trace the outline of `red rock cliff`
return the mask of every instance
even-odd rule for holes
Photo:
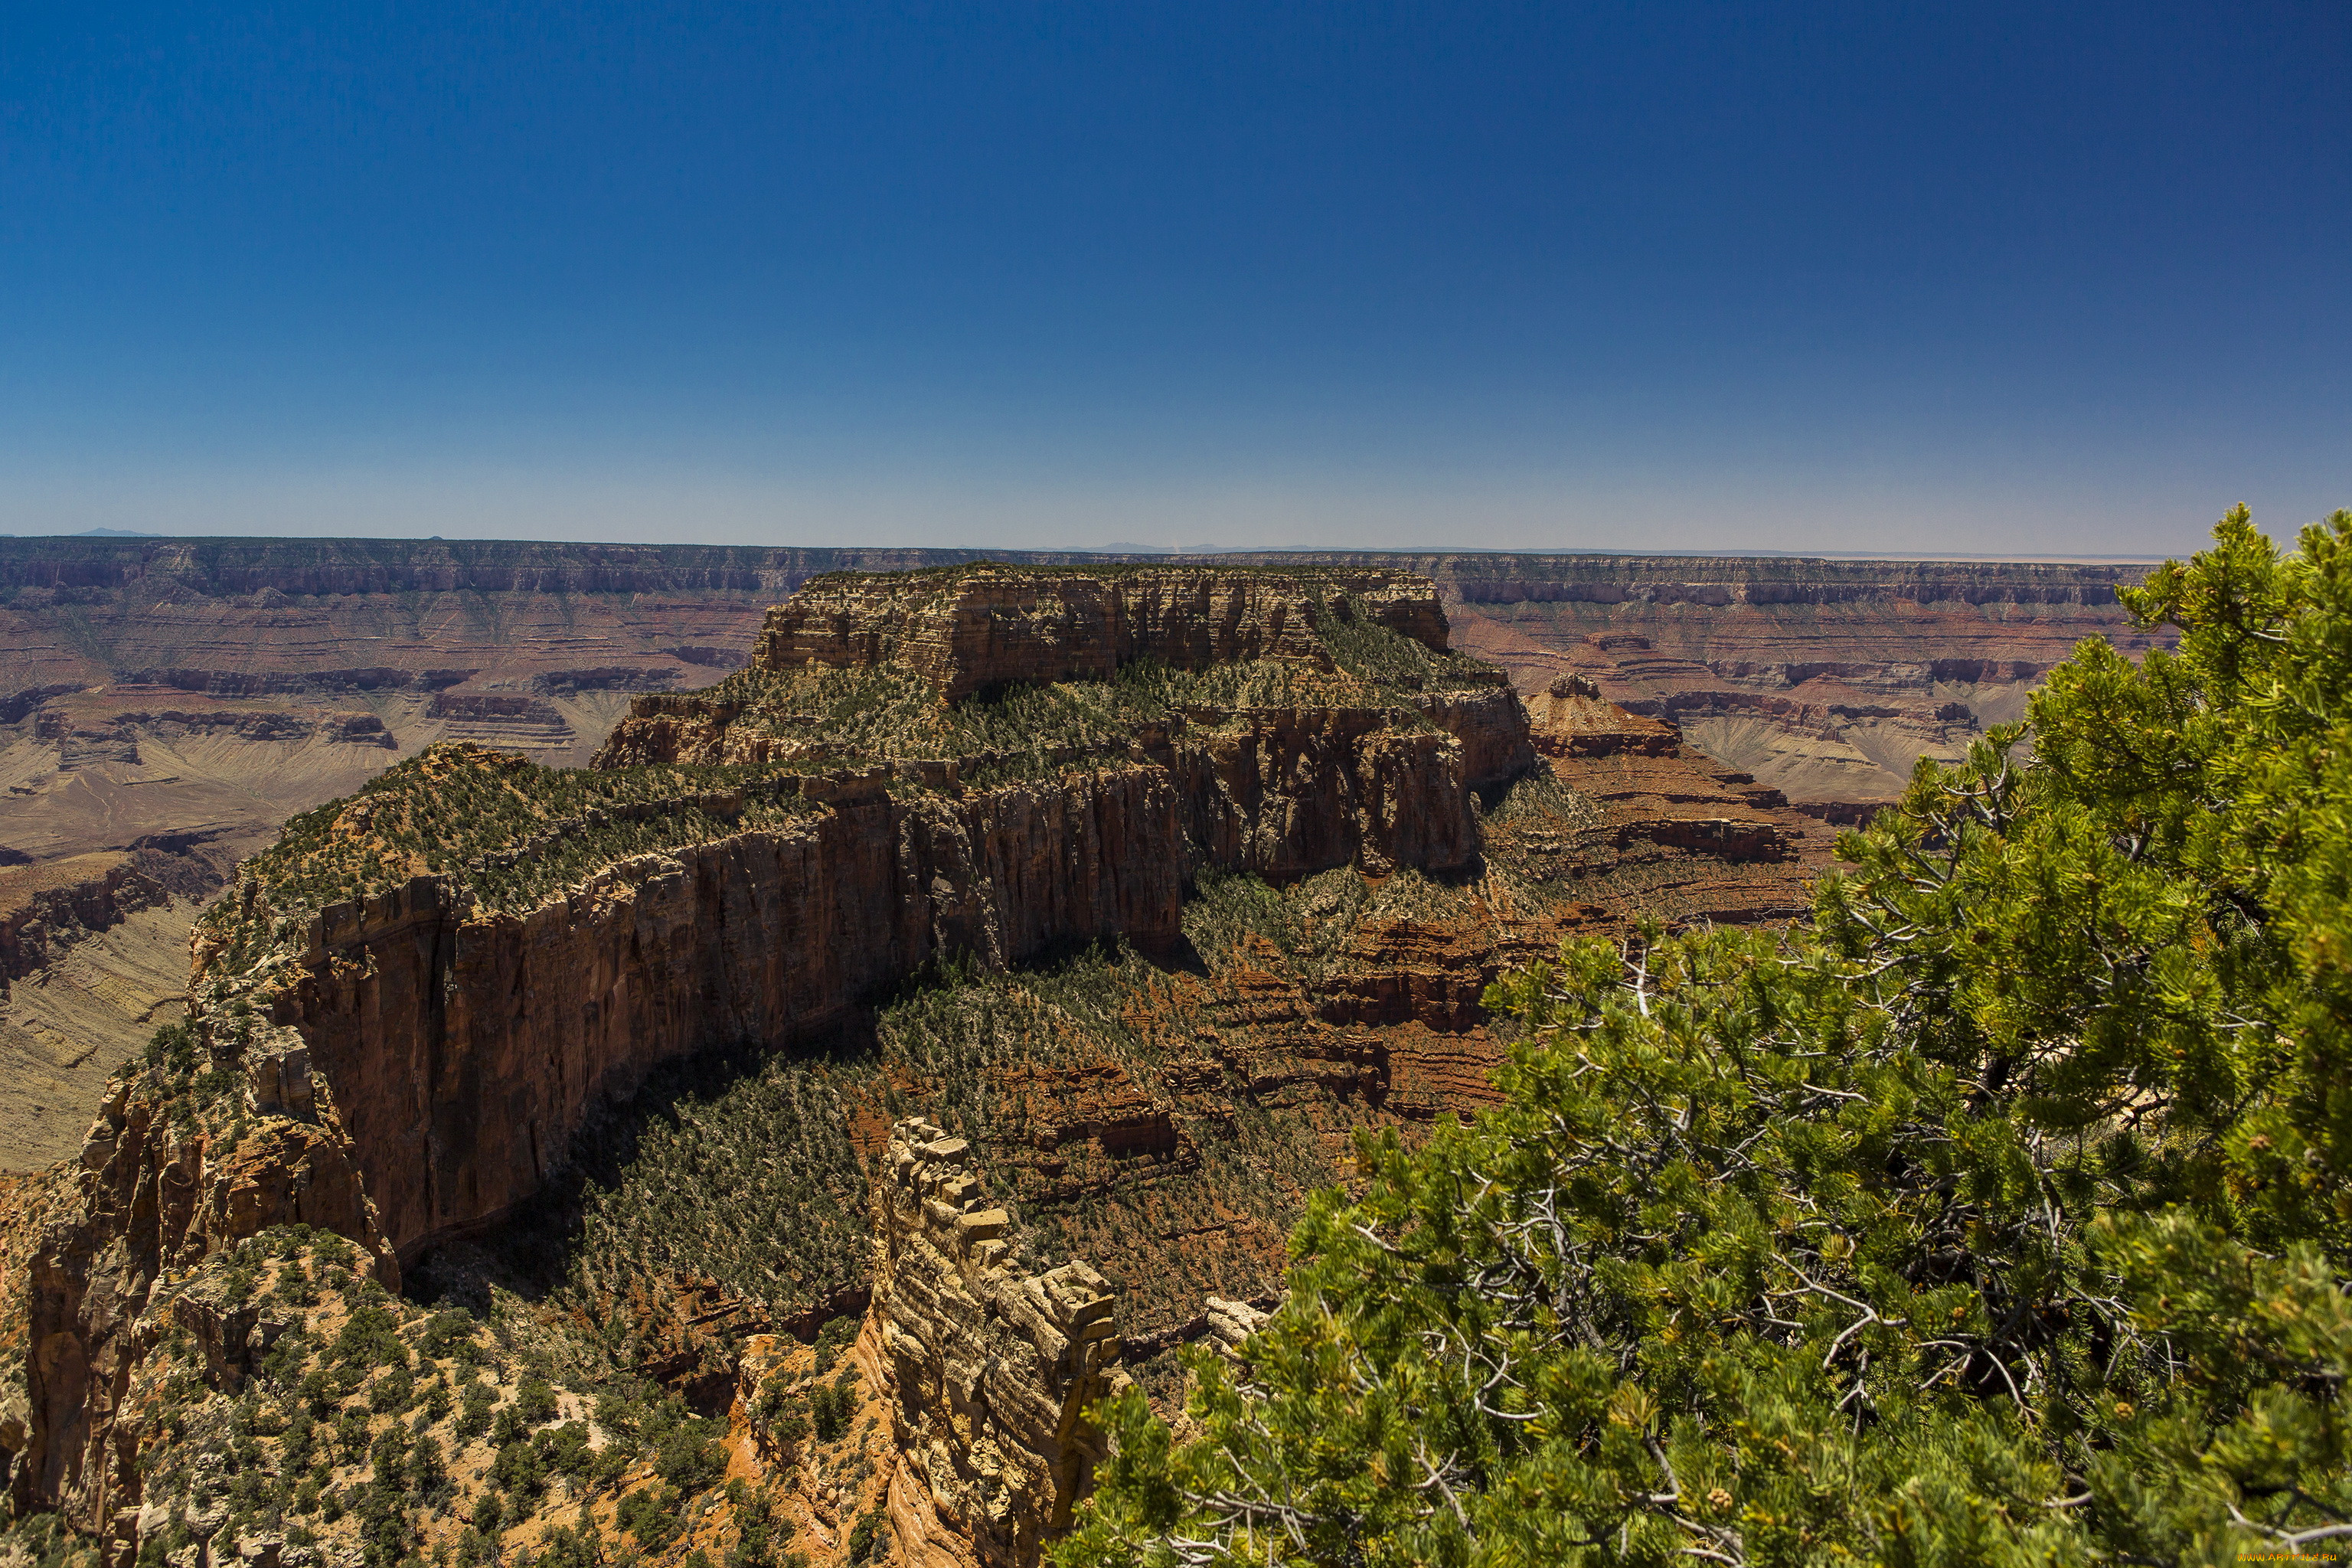
[[[929,575],[844,573],[815,579],[771,614],[752,654],[755,668],[784,671],[814,663],[841,668],[897,662],[919,675],[951,700],[1003,682],[1108,679],[1120,665],[1147,657],[1186,670],[1243,658],[1287,658],[1329,665],[1312,622],[1343,599],[1351,599],[1377,622],[1443,652],[1447,626],[1433,584],[1416,574],[1392,572],[1266,573],[1164,568],[1096,573],[980,567]]]
[[[1177,925],[1181,860],[1174,796],[1163,772],[1132,764],[1047,784],[1010,785],[955,801],[920,793],[894,797],[881,774],[831,783],[829,805],[791,830],[751,832],[626,860],[522,914],[478,912],[445,878],[425,878],[361,905],[335,905],[312,922],[306,952],[273,974],[268,1001],[277,1018],[300,1031],[331,1082],[386,1234],[404,1256],[496,1218],[537,1190],[598,1097],[627,1090],[659,1062],[708,1047],[750,1040],[780,1045],[834,1024],[860,998],[937,956],[963,955],[996,968],[1054,944],[1123,934],[1144,944],[1171,938]]]

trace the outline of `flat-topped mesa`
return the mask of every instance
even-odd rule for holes
[[[1473,793],[1532,763],[1525,706],[1492,665],[1445,651],[1445,623],[1426,581],[1398,574],[1177,571],[1075,574],[976,573],[828,581],[796,604],[857,611],[898,652],[929,625],[944,687],[905,665],[740,669],[707,692],[642,696],[594,769],[550,769],[478,745],[446,742],[390,768],[354,795],[295,818],[197,927],[190,1001],[193,1038],[216,1059],[157,1068],[158,1095],[201,1099],[261,1037],[286,1042],[285,1063],[256,1078],[255,1106],[331,1105],[229,1190],[259,1195],[155,1248],[179,1267],[278,1215],[337,1227],[382,1258],[388,1277],[440,1243],[492,1227],[547,1187],[599,1102],[632,1093],[656,1067],[718,1047],[782,1047],[843,1026],[868,998],[945,957],[999,971],[1071,945],[1121,940],[1150,951],[1179,938],[1186,880],[1205,868],[1287,880],[1351,865],[1370,873],[1465,871],[1480,853]],[[905,1230],[901,1254],[934,1258],[996,1317],[940,1331],[1014,1336],[1030,1348],[988,1352],[1035,1375],[990,1405],[1043,1459],[1030,1523],[1000,1524],[1013,1561],[1061,1516],[1088,1459],[1068,1420],[1103,1376],[1091,1275],[1004,1278],[985,1211],[955,1204],[947,1231]],[[0,1456],[42,1455],[10,1470],[26,1506],[61,1507],[85,1530],[106,1527],[110,1428],[76,1374],[29,1378],[23,1442],[0,1420]],[[78,1214],[58,1246],[79,1259],[106,1259],[149,1220],[135,1195],[183,1180],[184,1146],[126,1135],[88,1152],[124,1197]],[[62,1367],[125,1367],[145,1352],[124,1334],[117,1290],[59,1297],[39,1352]],[[1067,670],[1073,660],[1113,678],[1005,681]],[[933,1479],[964,1486],[950,1441]]]
[[[908,1118],[893,1127],[877,1196],[877,1268],[870,1311],[878,1331],[885,1375],[896,1394],[891,1415],[904,1467],[891,1500],[901,1540],[922,1541],[938,1521],[988,1563],[1032,1568],[1049,1538],[1064,1531],[1108,1443],[1085,1412],[1126,1384],[1114,1296],[1107,1280],[1081,1260],[1025,1277],[1007,1268],[1015,1222],[991,1197],[966,1142],[919,1118]]]
[[[781,673],[817,665],[844,669],[897,664],[921,677],[951,701],[1004,683],[1108,679],[1124,664],[1150,658],[1185,671],[1236,660],[1286,658],[1329,669],[1333,663],[1315,626],[1318,619],[1361,617],[1421,642],[1433,652],[1447,652],[1447,626],[1433,583],[1415,574],[1389,571],[1278,572],[1226,568],[1147,568],[1090,572],[982,565],[928,574],[839,573],[815,579],[771,612],[752,655],[752,668]]]

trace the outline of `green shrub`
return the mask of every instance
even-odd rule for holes
[[[611,1445],[634,1449],[642,1439],[645,1408],[637,1400],[623,1394],[606,1393],[599,1395],[594,1407],[594,1425],[604,1432]]]
[[[647,1551],[657,1551],[677,1538],[684,1527],[678,1512],[681,1497],[675,1489],[659,1486],[641,1488],[623,1497],[616,1513],[617,1525],[636,1538]]]
[[[589,1444],[589,1429],[585,1423],[572,1421],[538,1432],[532,1440],[549,1473],[584,1479],[590,1472],[596,1456]]]
[[[397,1414],[409,1408],[416,1394],[414,1375],[404,1367],[396,1367],[376,1379],[368,1391],[368,1407],[374,1414]]]
[[[558,1402],[554,1390],[543,1377],[530,1376],[525,1378],[519,1386],[513,1407],[520,1420],[529,1426],[536,1427],[553,1420],[558,1411]]]
[[[603,1561],[600,1540],[593,1526],[584,1525],[580,1528],[555,1525],[542,1533],[540,1552],[534,1568],[600,1568]]]
[[[775,1443],[791,1445],[807,1435],[811,1426],[801,1396],[793,1388],[790,1374],[780,1370],[765,1379],[753,1403],[752,1415]]]
[[[159,1068],[175,1077],[184,1077],[194,1071],[201,1041],[194,1024],[183,1020],[165,1026],[155,1032],[145,1049],[144,1059],[148,1066]]]
[[[814,1347],[821,1364],[828,1363],[857,1339],[861,1325],[857,1318],[847,1315],[838,1315],[827,1321],[820,1329],[814,1340]]]
[[[530,1435],[530,1428],[522,1419],[515,1405],[510,1403],[497,1410],[491,1436],[493,1445],[501,1448],[527,1440]]]
[[[856,1405],[855,1394],[845,1373],[844,1379],[828,1385],[819,1385],[809,1396],[811,1417],[816,1436],[821,1443],[831,1444],[845,1436]]]
[[[449,1358],[459,1344],[472,1338],[475,1327],[472,1318],[464,1311],[451,1310],[436,1313],[429,1321],[419,1338],[419,1349],[426,1357],[436,1361]]]
[[[304,1329],[293,1328],[281,1335],[264,1354],[260,1370],[265,1379],[280,1388],[294,1384],[302,1377],[317,1342]]]
[[[465,1385],[461,1392],[461,1411],[454,1430],[459,1439],[467,1441],[481,1436],[490,1426],[497,1394],[489,1388],[477,1381]]]
[[[309,1408],[298,1406],[288,1422],[280,1447],[280,1460],[283,1468],[289,1473],[307,1468],[318,1439],[318,1424]]]
[[[726,1556],[727,1568],[778,1568],[780,1544],[791,1538],[793,1528],[791,1521],[776,1511],[772,1499],[764,1492],[744,1487],[736,1503],[738,1537]],[[737,1499],[737,1483],[730,1482],[730,1499]]]
[[[327,1352],[330,1363],[339,1368],[355,1369],[361,1376],[378,1369],[406,1369],[411,1359],[406,1346],[398,1339],[398,1316],[387,1304],[365,1299],[365,1291],[360,1303],[356,1304]]]
[[[410,1435],[395,1424],[377,1432],[370,1447],[373,1482],[379,1487],[404,1490],[408,1481],[408,1463],[412,1442]]]
[[[429,1434],[416,1436],[407,1459],[406,1480],[409,1489],[429,1503],[444,1500],[450,1490],[451,1483],[445,1468],[438,1443]]]
[[[688,1418],[664,1433],[656,1448],[656,1473],[684,1495],[692,1496],[716,1484],[725,1475],[726,1452],[716,1439],[721,1431],[715,1422]]]
[[[2029,1564],[2231,1563],[2339,1549],[2352,1506],[2352,512],[2338,512],[2283,559],[2239,509],[2217,531],[2217,548],[2119,594],[2142,626],[2181,634],[2137,663],[2091,639],[2031,698],[2032,727],[1997,726],[1954,768],[1922,763],[1902,801],[1838,847],[1853,869],[1822,879],[1811,924],[1784,932],[1648,929],[1629,943],[1578,940],[1487,993],[1518,1034],[1494,1110],[1419,1142],[1360,1135],[1354,1184],[1318,1194],[1293,1237],[1287,1301],[1249,1342],[1247,1375],[1199,1353],[1181,1439],[1131,1387],[1108,1408],[1114,1456],[1054,1558],[1070,1568],[1353,1563]]]
[[[874,1556],[878,1543],[887,1551],[887,1510],[879,1504],[856,1519],[848,1537],[849,1561],[854,1564],[865,1564]]]
[[[360,1489],[353,1510],[360,1521],[362,1559],[368,1568],[395,1568],[405,1559],[414,1533],[404,1500],[397,1489],[376,1482]]]
[[[319,1299],[316,1283],[298,1259],[288,1263],[280,1269],[271,1289],[271,1299],[286,1304],[304,1308],[315,1306]]]
[[[547,1476],[545,1455],[529,1439],[520,1439],[499,1447],[488,1474],[494,1483],[514,1499],[535,1499],[543,1491]]]
[[[346,1408],[337,1416],[334,1428],[337,1442],[344,1463],[354,1463],[368,1451],[371,1427],[366,1414],[359,1409]]]

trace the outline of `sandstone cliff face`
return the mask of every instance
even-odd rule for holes
[[[1013,784],[956,801],[920,793],[894,797],[883,774],[810,782],[828,795],[827,808],[790,831],[758,831],[629,859],[523,914],[478,912],[446,878],[423,878],[362,905],[333,905],[313,921],[303,954],[265,976],[265,1005],[304,1037],[331,1083],[386,1234],[404,1255],[494,1220],[541,1187],[596,1100],[625,1092],[659,1062],[720,1045],[787,1043],[831,1025],[871,990],[945,955],[1001,968],[1054,944],[1125,934],[1140,942],[1168,940],[1176,930],[1181,856],[1174,797],[1159,770],[1129,766],[1045,784]]]
[[[1185,818],[1192,868],[1203,863],[1282,879],[1352,862],[1379,872],[1402,864],[1445,870],[1466,865],[1476,850],[1460,745],[1440,732],[1399,731],[1377,710],[1339,709],[1263,710],[1234,714],[1213,729],[1183,737],[1164,753]]]
[[[1465,762],[1474,754],[1488,768],[1520,771],[1532,754],[1517,697],[1502,690],[1492,700],[1463,704],[1432,703],[1443,723],[1458,725],[1476,752],[1441,730],[1403,731],[1379,710],[1281,708],[1198,710],[1187,721],[1141,731],[1131,743],[1101,752],[1103,761],[1148,767],[1162,776],[1175,804],[1179,834],[1161,847],[1188,876],[1204,864],[1281,879],[1359,861],[1375,869],[1405,864],[1446,870],[1465,865],[1475,854],[1475,833],[1468,791],[1494,776],[1469,776]],[[778,761],[787,743],[734,726],[737,705],[690,698],[654,696],[637,699],[597,760],[602,766],[763,765]],[[898,775],[952,791],[1004,760],[998,756],[924,759],[896,765]],[[1084,763],[1090,753],[1076,749],[1057,762]]]
[[[916,580],[866,574],[838,574],[816,580],[771,613],[753,651],[754,667],[782,671],[815,664],[842,668],[897,663],[915,672],[951,701],[1003,682],[1108,679],[1123,664],[1148,658],[1187,670],[1235,660],[1281,657],[1329,666],[1312,623],[1347,597],[1361,605],[1374,621],[1444,651],[1445,620],[1428,580],[1402,573],[1265,574],[1202,569],[1150,569],[1101,574],[981,568]]]
[[[1336,867],[1454,868],[1477,849],[1464,758],[1500,770],[1528,754],[1522,707],[1505,687],[1485,683],[1403,708],[1295,706],[1188,710],[1113,746],[1041,755],[1043,775],[987,784],[1004,759],[905,759],[849,774],[773,775],[812,807],[790,822],[626,857],[527,909],[483,906],[454,874],[421,876],[288,926],[249,880],[224,930],[269,917],[272,947],[258,966],[238,973],[220,950],[199,944],[205,1021],[248,1001],[301,1037],[335,1095],[350,1161],[363,1175],[383,1237],[403,1258],[494,1223],[544,1187],[589,1112],[663,1063],[720,1046],[787,1044],[838,1023],[863,997],[941,957],[999,970],[1053,946],[1117,936],[1149,949],[1175,940],[1184,879],[1206,865],[1288,879]],[[608,762],[746,763],[729,704],[656,696],[608,750]],[[322,829],[331,837],[378,832],[388,796],[360,802]],[[573,830],[559,824],[490,858],[499,863],[561,851]],[[467,752],[436,752],[432,788],[456,790]],[[694,797],[696,811],[726,815],[734,797],[722,789]],[[1431,601],[1394,592],[1408,621]]]
[[[1050,1535],[1063,1529],[1108,1445],[1085,1416],[1086,1408],[1124,1386],[1115,1302],[1103,1278],[1081,1261],[1024,1279],[1007,1269],[1009,1216],[992,1202],[965,1141],[912,1118],[893,1127],[877,1207],[877,1266],[873,1308],[907,1483],[905,1501],[894,1491],[894,1510],[919,1515],[926,1507],[986,1563],[1032,1568]],[[901,1522],[901,1537],[922,1540],[928,1522],[917,1516]]]
[[[769,608],[815,574],[966,563],[977,552],[408,541],[0,539],[0,843],[44,860],[123,849],[139,836],[203,830],[240,853],[255,848],[289,816],[351,791],[392,763],[445,738],[480,740],[554,765],[585,762],[635,692],[692,689],[747,663]],[[1608,698],[1675,721],[1685,740],[1832,822],[1854,821],[1897,791],[1916,756],[1951,756],[1988,725],[2019,718],[2026,691],[2084,636],[2137,651],[2166,637],[2129,626],[2113,590],[2144,573],[2131,564],[1928,563],[1680,557],[1354,553],[1244,558],[1290,576],[1425,574],[1446,608],[1453,645],[1507,665],[1530,702],[1563,670],[1590,675]],[[89,1086],[73,1076],[27,1089],[27,1118],[86,1119]],[[1024,552],[1005,565],[1077,567],[1108,583],[1127,570],[1098,557]],[[1470,737],[1456,731],[1474,788],[1489,775]],[[101,1054],[136,1048],[127,1028]],[[1426,610],[1399,627],[1423,637]]]

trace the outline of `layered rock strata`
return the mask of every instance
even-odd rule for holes
[[[672,1064],[729,1048],[751,1058],[871,1018],[876,997],[919,974],[993,976],[1020,1036],[921,1068],[885,1058],[829,1101],[885,1162],[866,1355],[897,1394],[902,1537],[966,1542],[984,1560],[1027,1564],[1064,1521],[1100,1449],[1079,1414],[1119,1375],[1107,1275],[1013,1259],[1011,1213],[1043,1205],[1035,1258],[1092,1260],[1150,1309],[1153,1344],[1181,1340],[1202,1296],[1269,1300],[1297,1198],[1339,1174],[1354,1129],[1423,1126],[1484,1103],[1499,1055],[1478,999],[1499,971],[1631,916],[1759,918],[1692,886],[1799,873],[1808,863],[1764,792],[1718,811],[1730,774],[1676,787],[1695,764],[1597,698],[1569,691],[1536,724],[1493,669],[1451,654],[1434,593],[1409,581],[1247,573],[1223,589],[1188,574],[984,573],[919,582],[898,623],[862,598],[848,643],[790,605],[761,658],[712,691],[642,697],[592,772],[552,771],[467,744],[441,746],[289,828],[200,928],[192,1031],[123,1079],[121,1121],[105,1121],[5,1261],[26,1330],[18,1426],[0,1429],[16,1499],[123,1542],[138,1472],[110,1424],[151,1342],[138,1321],[153,1283],[272,1225],[307,1224],[352,1237],[387,1282],[431,1247],[492,1230],[551,1185],[592,1114]],[[1026,960],[1118,938],[1111,1000],[1019,1001],[1005,972]],[[901,1097],[1020,1137],[990,1158],[1011,1205],[995,1202],[939,1121],[887,1126]],[[1655,809],[1560,790],[1566,764],[1635,757],[1659,767]],[[702,1278],[693,1310],[739,1338],[817,1306],[775,1296],[758,1312]],[[661,1346],[666,1378],[724,1382],[691,1335]],[[1221,871],[1233,877],[1232,924],[1193,921]],[[879,662],[837,666],[803,647],[811,628]],[[1140,1223],[1090,1230],[1072,1215],[1101,1201]],[[1640,864],[1633,881],[1612,880],[1611,855]]]
[[[1447,627],[1431,583],[1416,574],[1395,572],[1249,572],[1208,568],[1045,573],[1032,569],[983,567],[915,577],[842,572],[816,579],[772,613],[751,653],[754,666],[778,671],[816,664],[840,668],[900,664],[952,700],[1003,683],[1109,679],[1122,665],[1149,658],[1182,670],[1265,658],[1296,658],[1328,669],[1332,662],[1313,623],[1349,600],[1376,623],[1444,652]]]
[[[461,745],[438,749],[250,861],[196,942],[193,1034],[213,1065],[153,1066],[126,1081],[120,1131],[98,1132],[24,1277],[33,1340],[12,1482],[23,1505],[61,1504],[84,1529],[106,1529],[123,1473],[106,1436],[111,1394],[143,1352],[131,1320],[155,1276],[275,1223],[318,1225],[360,1240],[391,1278],[398,1259],[494,1224],[547,1184],[589,1111],[665,1062],[721,1046],[778,1047],[837,1024],[876,990],[949,957],[998,970],[1053,947],[1118,936],[1145,949],[1175,942],[1186,878],[1208,866],[1291,878],[1337,867],[1458,868],[1477,852],[1469,768],[1508,770],[1530,756],[1523,707],[1487,670],[1443,661],[1444,623],[1425,584],[1358,583],[1324,603],[1261,575],[1220,596],[1181,574],[1158,600],[1148,576],[1120,580],[1118,618],[1045,617],[1063,630],[948,647],[955,658],[916,737],[954,718],[944,690],[1050,643],[1090,670],[1195,647],[1258,650],[1247,678],[1293,694],[1276,708],[1179,701],[1112,739],[982,757],[883,753],[861,767],[807,773],[730,753],[739,718],[756,728],[758,704],[681,714],[678,698],[653,699],[609,748],[608,762],[674,769],[686,791],[563,813],[548,805],[583,793],[512,760]],[[951,1398],[986,1398],[998,1436],[931,1444],[941,1508],[1005,1560],[1028,1562],[1083,1486],[1089,1452],[1072,1415],[1107,1375],[1095,1278],[1081,1269],[992,1284],[1000,1258],[963,1216],[938,1237],[901,1238],[954,1265],[963,1291],[1012,1290],[1000,1315],[1026,1337],[1050,1411],[1021,1407],[1013,1384]],[[448,817],[464,810],[521,812],[517,828],[484,838]],[[1313,638],[1325,616],[1346,616],[1360,647],[1344,658]],[[882,655],[922,647],[920,592]],[[903,1374],[937,1382],[964,1352],[942,1345]],[[1420,674],[1400,682],[1353,668],[1364,657]],[[449,841],[490,844],[460,865],[434,847]],[[1068,626],[1117,642],[1108,654],[1068,643]],[[903,1270],[887,1276],[909,1313],[922,1298]],[[688,755],[679,735],[711,736],[719,756]],[[931,681],[919,661],[881,672]],[[173,1091],[191,1114],[157,1121]],[[231,1108],[218,1085],[252,1080]]]
[[[12,1226],[0,1240],[0,1303],[12,1349],[0,1386],[0,1457],[15,1509],[58,1508],[80,1529],[135,1552],[133,1520],[140,1493],[136,1436],[115,1426],[142,1363],[169,1323],[149,1320],[146,1309],[160,1282],[272,1226],[306,1225],[354,1239],[382,1283],[397,1285],[397,1266],[383,1238],[328,1082],[314,1074],[302,1041],[289,1031],[254,1030],[249,1020],[218,1033],[205,1058],[168,1071],[119,1076],[110,1086],[77,1161],[49,1173],[18,1212],[38,1223]]]
[[[387,1234],[404,1256],[493,1222],[541,1187],[595,1102],[629,1090],[658,1063],[720,1045],[790,1043],[831,1026],[871,991],[942,956],[1003,967],[1055,944],[1118,936],[1164,943],[1176,931],[1182,859],[1174,794],[1164,773],[1134,765],[950,798],[928,792],[893,793],[887,773],[793,780],[814,809],[786,825],[629,858],[522,911],[482,910],[455,876],[421,877],[363,900],[330,906],[309,920],[299,948],[256,978],[272,1018],[300,1031],[336,1092]]]
[[[903,1539],[922,1540],[935,1521],[971,1545],[984,1563],[1032,1568],[1049,1537],[1062,1530],[1107,1449],[1106,1436],[1087,1419],[1087,1407],[1124,1387],[1115,1299],[1103,1277],[1081,1261],[1023,1278],[1006,1267],[1013,1222],[992,1199],[967,1142],[918,1118],[893,1126],[877,1207],[877,1262],[872,1308],[904,1467],[891,1500]]]
[[[65,947],[119,924],[131,913],[176,900],[201,900],[226,880],[218,856],[205,853],[210,846],[185,838],[139,841],[131,850],[98,853],[23,868],[0,867],[0,997],[6,997],[10,983],[47,967]]]
[[[550,765],[586,762],[635,692],[694,689],[748,662],[769,607],[815,575],[968,562],[975,552],[798,550],[418,541],[0,539],[0,843],[44,860],[124,849],[138,837],[203,830],[244,852],[287,820],[441,739],[470,739],[520,750]],[[1675,722],[1686,743],[1778,789],[1811,816],[1854,822],[1895,794],[1917,756],[1950,757],[1989,725],[2016,718],[2040,674],[2086,635],[2137,650],[2166,635],[2131,627],[2113,593],[2145,569],[2126,563],[1949,563],[1483,553],[1228,557],[1190,563],[1202,595],[1260,601],[1235,613],[1225,647],[1292,646],[1297,619],[1285,605],[1277,637],[1263,584],[1228,593],[1228,560],[1350,583],[1375,600],[1380,578],[1425,574],[1451,619],[1453,646],[1503,663],[1530,702],[1562,671],[1585,673],[1613,700]],[[955,668],[1053,668],[1077,617],[1032,603],[997,637],[997,609],[938,645]],[[1220,619],[1187,612],[1196,629],[1169,640],[1149,613],[1121,623],[1179,662]],[[87,1116],[86,1089],[60,1079],[26,1112],[79,1124]],[[1106,556],[1024,554],[1008,565],[1082,565],[1117,598],[1122,568]],[[101,1031],[99,1053],[111,1060],[138,1044],[132,1031]],[[828,589],[856,637],[856,595]],[[1489,773],[1466,738],[1471,781]]]
[[[499,700],[520,689],[561,697],[572,750],[553,725],[501,738],[532,742],[555,760],[580,760],[614,714],[581,698],[604,691],[694,688],[746,661],[769,606],[823,574],[943,566],[978,552],[403,541],[0,539],[0,726],[18,727],[41,705],[129,685],[148,710],[173,693],[202,693],[236,711],[369,710],[405,753],[453,731],[425,710],[436,690]],[[1712,753],[1816,805],[1888,798],[1917,754],[1944,754],[1985,725],[2018,717],[2024,691],[2084,636],[2144,648],[2166,635],[2131,627],[2114,590],[2144,575],[2144,564],[1943,563],[1476,553],[1222,556],[1192,571],[1215,595],[1229,562],[1334,574],[1378,597],[1377,579],[1412,574],[1433,582],[1452,616],[1454,645],[1504,663],[1530,699],[1563,669],[1591,673],[1615,700],[1675,717]],[[171,748],[151,782],[181,796],[158,830],[221,808],[208,784],[251,789],[271,806],[267,825],[353,786],[353,778],[287,772],[279,753],[234,749],[200,756]],[[938,648],[950,663],[1016,652],[1007,668],[1055,668],[1076,615],[996,605]],[[812,647],[869,636],[855,591],[838,588],[829,620],[793,632]],[[59,823],[58,854],[98,848],[103,817]],[[1006,558],[1025,566],[1087,563],[1108,583],[1118,568],[1101,555],[1029,553]],[[85,778],[134,765],[79,744],[71,761]],[[1266,636],[1270,616],[1245,609],[1234,629]],[[1011,641],[996,648],[997,608],[1010,608]],[[1149,616],[1127,624],[1157,637]]]

